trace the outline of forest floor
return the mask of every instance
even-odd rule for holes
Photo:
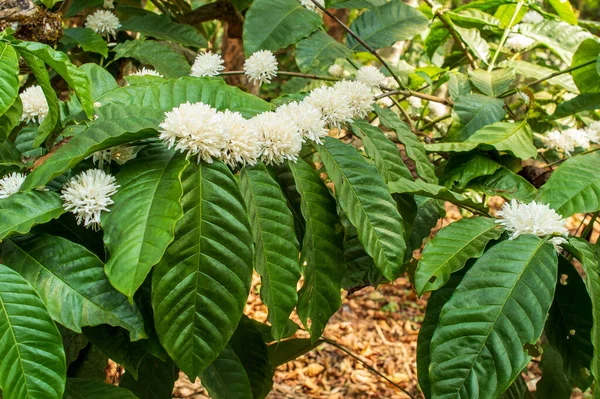
[[[418,332],[425,313],[427,297],[418,298],[408,278],[401,278],[393,283],[382,285],[376,288],[368,287],[343,298],[341,308],[331,319],[323,335],[358,356],[359,360],[326,343],[297,359],[277,368],[275,373],[273,389],[267,399],[341,399],[345,398],[358,399],[376,398],[405,399],[410,397],[363,365],[369,365],[417,398],[423,397],[418,387],[416,364],[416,352]],[[193,384],[182,374],[174,389],[173,398],[200,399],[210,398],[198,379]],[[245,314],[263,323],[267,318],[267,309],[258,296],[259,277],[255,275]],[[446,205],[447,214],[434,231],[461,217],[460,213],[453,205]],[[530,390],[535,390],[535,385],[540,376],[535,364],[525,377]],[[574,233],[581,222],[581,216],[569,219],[568,225]],[[304,337],[308,335],[299,329],[297,336]],[[490,207],[492,211],[499,208],[500,203]],[[595,231],[593,240],[597,239],[599,231]],[[580,394],[574,394],[573,398],[583,398]],[[293,315],[294,320],[300,325],[299,319]],[[420,257],[418,251],[414,257]]]

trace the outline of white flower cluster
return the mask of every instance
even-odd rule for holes
[[[357,80],[365,84],[370,87],[374,88],[378,88],[385,80],[385,76],[376,67],[370,66],[364,66],[359,69],[356,76]]]
[[[102,211],[109,211],[107,207],[115,202],[110,197],[116,193],[119,187],[116,183],[115,177],[99,169],[90,169],[74,177],[66,183],[61,192],[61,197],[64,202],[63,206],[65,210],[75,214],[78,224],[83,223],[85,227],[90,227],[97,229],[100,225]]]
[[[157,70],[150,69],[143,67],[143,68],[133,73],[130,74],[133,76],[149,76],[164,77],[164,76],[156,71]]]
[[[121,26],[121,24],[117,16],[111,12],[106,10],[99,10],[87,16],[85,23],[85,27],[92,29],[95,32],[102,36],[111,37],[116,37],[117,31]]]
[[[198,55],[195,59],[193,66],[192,66],[190,75],[195,77],[199,77],[216,76],[225,69],[224,65],[224,61],[221,55],[210,52],[203,52]]]
[[[8,198],[13,194],[19,191],[20,188],[25,179],[26,175],[19,173],[12,173],[3,177],[0,181],[0,199]]]
[[[521,23],[530,24],[536,24],[541,22],[544,21],[544,17],[540,14],[535,11],[531,10],[525,14],[525,15],[521,21]]]
[[[516,52],[520,52],[526,50],[532,46],[535,42],[535,40],[521,34],[517,33],[511,33],[505,43],[506,47]]]
[[[21,121],[26,121],[26,123],[33,121],[41,124],[47,115],[49,111],[48,103],[41,87],[36,85],[37,86],[30,86],[19,95],[22,102],[23,113],[22,111]]]
[[[272,78],[276,76],[278,67],[276,58],[272,52],[267,50],[262,50],[254,53],[245,61],[244,66],[245,74],[251,82],[259,82],[259,84],[266,83],[270,83]]]
[[[553,234],[559,234],[562,236],[568,235],[568,230],[565,226],[565,221],[562,216],[552,209],[547,204],[537,203],[533,201],[527,205],[514,199],[509,203],[505,203],[502,208],[497,214],[501,218],[495,222],[505,227],[507,231],[511,232],[509,239],[514,239],[522,234],[532,234],[541,237]],[[550,241],[556,246],[567,241],[562,237],[554,237]]]
[[[587,149],[593,143],[600,143],[600,122],[594,122],[586,129],[571,128],[564,130],[553,130],[549,132],[544,136],[541,136],[542,140],[547,148],[561,151],[568,155],[577,148]]]
[[[227,111],[221,112],[203,103],[184,103],[168,112],[160,126],[160,137],[168,147],[187,153],[188,157],[197,156],[197,162],[204,161],[210,163],[215,159],[220,159],[232,167],[237,164],[246,165],[254,165],[259,158],[267,164],[281,163],[287,160],[296,161],[304,141],[309,140],[321,144],[321,138],[328,134],[328,128],[339,127],[357,117],[363,117],[371,110],[373,99],[373,89],[358,81],[341,81],[332,86],[326,86],[313,90],[302,102],[292,102],[281,106],[275,111],[262,113],[249,120],[244,119],[239,113]]]

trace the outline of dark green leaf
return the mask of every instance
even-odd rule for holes
[[[25,234],[29,232],[33,226],[45,223],[60,216],[64,211],[62,201],[57,193],[48,191],[43,192],[37,191],[15,193],[6,199],[0,199],[0,241],[14,233],[21,234]]]
[[[0,142],[0,166],[22,166],[21,154],[17,148],[9,140],[4,142]]]
[[[320,30],[318,30],[307,38],[297,43],[296,48],[296,62],[299,68],[303,72],[317,72],[333,64],[336,59],[344,59],[351,56],[352,52],[343,45],[339,43],[326,33]]]
[[[231,398],[242,399],[253,399],[253,396],[249,378],[240,360],[231,347],[227,346],[212,363],[207,366],[200,374],[202,384],[207,390],[211,398],[216,399],[227,399]]]
[[[600,53],[600,43],[594,39],[587,39],[581,43],[574,55],[571,66],[575,67],[586,63],[593,62],[585,67],[577,69],[571,72],[574,81],[581,93],[596,93],[600,92],[600,77],[597,70],[596,62],[591,61],[595,61]]]
[[[516,379],[498,399],[530,399],[533,397],[529,391],[528,386],[525,380],[521,374]]]
[[[572,387],[570,382],[563,370],[563,360],[559,352],[549,345],[545,345],[543,349],[543,354],[539,366],[542,372],[541,378],[536,385],[536,399],[571,399]]]
[[[300,356],[321,345],[325,341],[318,340],[314,343],[311,339],[299,338],[293,338],[269,345],[269,355],[272,366],[277,367],[295,359]]]
[[[190,25],[177,23],[173,21],[168,17],[164,15],[151,14],[135,16],[122,22],[121,30],[140,32],[146,36],[155,38],[159,40],[167,40],[187,46],[204,48],[208,45],[206,40],[195,28]]]
[[[14,127],[18,125],[22,114],[22,102],[18,96],[13,103],[9,108],[0,118],[0,141],[4,141],[8,138]]]
[[[145,41],[140,40],[138,41],[127,41],[114,47],[116,54],[115,59],[126,58],[133,58],[143,64],[147,64],[151,65],[161,74],[169,78],[178,78],[189,74],[191,67],[184,56],[176,52],[168,46],[163,45],[156,41],[147,40]]]
[[[482,69],[478,69],[471,72],[470,77],[471,83],[484,94],[492,97],[496,97],[508,90],[515,78],[515,70],[508,68],[501,68],[490,71],[492,72]]]
[[[451,189],[455,188],[460,189],[464,189],[470,181],[479,177],[491,175],[503,166],[482,153],[478,152],[473,152],[464,155],[458,154],[451,156],[448,162],[444,168],[443,173],[440,180],[443,185]]]
[[[137,397],[129,390],[99,381],[86,379],[73,379],[69,378],[67,382],[65,393],[63,399],[104,399],[108,398],[113,399],[137,399]]]
[[[572,115],[579,112],[591,110],[595,110],[600,108],[600,93],[589,93],[580,95],[571,100],[560,103],[557,107],[555,113],[551,116],[556,119],[561,118]]]
[[[99,35],[91,29],[87,28],[76,27],[76,28],[65,29],[61,41],[64,45],[76,44],[80,46],[83,50],[100,54],[104,57],[108,57],[108,49],[107,42]]]
[[[466,140],[476,132],[486,126],[502,120],[505,116],[505,112],[503,107],[504,103],[502,100],[474,93],[462,96],[456,99],[452,112],[453,120],[453,124],[446,141],[450,141],[461,142]]]
[[[11,106],[15,101],[18,95],[19,87],[19,81],[18,77],[19,73],[18,54],[10,44],[6,43],[0,43],[0,116],[4,114]]]
[[[170,359],[164,362],[148,354],[142,360],[138,372],[138,377],[137,382],[133,377],[132,373],[125,373],[121,378],[119,382],[119,386],[127,389],[133,393],[137,398],[152,399],[172,399],[173,390],[175,382],[178,378],[178,370]]]

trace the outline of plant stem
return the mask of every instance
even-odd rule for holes
[[[569,158],[564,158],[548,164],[546,167],[550,167],[563,162],[571,158],[572,157],[567,157]],[[600,147],[593,149],[581,153],[576,155],[577,156],[586,155],[600,150]]]
[[[323,337],[322,338],[325,342],[335,347],[353,358],[358,361],[369,370],[375,374],[382,378],[407,395],[412,399],[416,399],[416,397],[383,374],[378,371],[359,357],[333,340]]]
[[[307,74],[296,72],[277,71],[277,75],[282,76],[288,76],[319,80],[330,81],[339,81],[342,79],[328,76],[323,76],[312,74]],[[243,71],[225,71],[218,74],[222,76],[240,75],[244,75],[246,73]]]
[[[514,13],[508,25],[505,29],[500,41],[497,49],[493,57],[491,62],[488,67],[488,72],[491,72],[493,69],[498,56],[499,55],[504,44],[508,36],[512,29],[515,20],[520,10],[523,5],[522,1],[519,1],[517,5]]]
[[[583,239],[589,240],[589,238],[588,238],[593,230],[595,222],[598,217],[600,213],[600,211],[596,211],[595,213],[591,215],[591,218],[588,224],[584,229],[580,237],[585,238]]]
[[[411,131],[416,134],[417,130],[409,114],[408,113],[401,105],[397,100],[392,97],[390,97],[390,98],[394,104],[395,105],[396,105],[399,110],[403,115],[406,120],[407,124],[408,124]]]
[[[441,103],[447,105],[452,106],[453,104],[452,100],[421,93],[417,91],[409,90],[393,90],[382,94],[375,96],[375,100],[394,95],[399,94],[408,97],[412,96],[421,98],[430,101]]]
[[[431,127],[438,123],[447,119],[451,117],[452,116],[451,114],[447,114],[428,123],[422,127],[422,130],[426,130]]]

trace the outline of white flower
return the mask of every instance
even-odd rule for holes
[[[320,110],[307,102],[290,102],[279,107],[275,112],[292,121],[300,132],[304,139],[312,140],[319,144],[322,144],[321,138],[327,135],[328,131],[325,127],[325,122]]]
[[[376,100],[376,104],[381,107],[384,108],[388,108],[393,106],[394,104],[393,100],[388,96],[386,97],[382,97]],[[376,93],[379,94],[383,94],[381,93]]]
[[[155,70],[151,69],[148,69],[144,67],[143,68],[131,74],[131,75],[136,76],[148,76],[165,77],[159,73]]]
[[[102,211],[109,211],[107,207],[114,203],[110,197],[115,194],[120,186],[116,185],[115,177],[99,169],[90,169],[74,177],[66,183],[61,192],[61,197],[64,202],[64,209],[76,215],[78,224],[83,223],[85,227],[91,226],[95,229],[100,226]]]
[[[128,161],[135,158],[137,155],[137,147],[133,146],[124,146],[120,145],[104,150],[95,152],[92,157],[94,164],[98,164],[101,169],[103,166],[104,162],[109,163],[113,161],[120,165],[124,164]]]
[[[19,95],[22,102],[23,112],[22,111],[21,121],[25,121],[28,123],[31,121],[41,123],[48,114],[49,110],[46,98],[41,87],[36,85],[37,86],[31,86],[25,90]]]
[[[260,154],[262,146],[261,141],[249,120],[244,119],[240,113],[226,110],[223,114],[222,126],[228,136],[228,139],[224,149],[222,151],[222,158],[224,162],[233,168],[236,164],[249,165],[255,165]]]
[[[285,160],[296,161],[302,147],[302,135],[292,121],[282,115],[275,112],[266,112],[256,116],[250,120],[252,127],[256,132],[263,147],[261,157],[267,165],[283,163]]]
[[[356,76],[357,80],[365,84],[370,87],[374,88],[377,87],[383,83],[385,79],[385,75],[382,74],[376,67],[370,66],[364,66],[358,70]]]
[[[343,65],[337,64],[333,64],[328,68],[328,72],[331,76],[338,77],[342,77],[344,74],[344,69]]]
[[[547,204],[537,203],[533,201],[527,205],[514,199],[509,203],[505,203],[497,215],[503,219],[496,220],[497,223],[505,227],[507,231],[511,232],[509,239],[514,239],[522,234],[532,234],[541,237],[553,234],[568,235],[568,230],[565,226],[565,221],[562,216],[552,209]],[[552,244],[558,245],[567,241],[561,237],[552,238]]]
[[[447,110],[446,106],[444,104],[436,102],[429,102],[428,106],[433,117],[437,118],[445,115]]]
[[[225,69],[224,65],[224,61],[221,55],[210,52],[204,52],[199,54],[198,54],[191,69],[190,75],[196,77],[216,76]]]
[[[587,133],[590,141],[594,143],[600,143],[600,121],[595,121],[588,126]]]
[[[300,3],[306,8],[315,12],[320,11],[314,3],[310,0],[300,0]],[[317,0],[317,1],[320,5],[324,7],[324,0]]]
[[[371,111],[374,100],[373,90],[365,84],[359,81],[352,81],[344,80],[336,83],[334,86],[335,91],[341,96],[346,98],[346,100],[352,111],[352,117],[361,118],[366,116]]]
[[[278,69],[276,58],[272,52],[267,50],[262,50],[254,53],[244,62],[244,72],[251,82],[258,81],[259,84],[266,83],[270,83],[271,78],[275,77]]]
[[[339,128],[343,124],[351,121],[353,116],[353,111],[349,104],[347,98],[332,87],[324,86],[313,90],[304,100],[316,108],[321,111],[324,121],[331,127],[335,127]]]
[[[8,198],[13,194],[19,191],[20,188],[26,177],[26,174],[16,173],[12,173],[5,176],[0,180],[0,199]]]
[[[115,37],[117,33],[117,30],[122,26],[117,16],[111,12],[106,10],[99,10],[94,13],[87,16],[85,23],[85,27],[92,29],[95,32],[102,36],[106,36],[110,38],[111,36]]]
[[[113,9],[114,7],[114,0],[104,0],[103,4],[103,8],[109,9]]]
[[[574,128],[566,129],[563,134],[569,138],[573,144],[575,148],[579,147],[585,149],[587,149],[590,145],[590,139],[586,130]]]
[[[408,100],[409,104],[412,108],[419,109],[422,107],[422,102],[420,98],[418,97],[410,96],[412,97],[408,97]]]
[[[523,23],[535,24],[538,23],[542,22],[544,20],[543,16],[536,12],[532,10],[529,10],[525,15],[521,21]]]
[[[208,163],[212,163],[212,158],[219,158],[223,149],[226,145],[229,137],[222,127],[223,114],[218,112],[211,107],[202,103],[196,103],[192,104],[187,102],[175,108],[165,114],[165,119],[160,125],[160,134],[159,138],[165,141],[170,149],[175,145],[175,149],[183,152],[187,152],[187,156],[198,155],[198,163],[201,159]]]
[[[508,39],[506,40],[505,45],[510,49],[517,52],[523,51],[527,49],[532,46],[535,42],[535,40],[521,34],[515,33],[511,33]]]
[[[590,146],[590,138],[588,135],[589,130],[571,128],[563,131],[555,130],[549,132],[544,136],[541,137],[546,147],[549,149],[561,150],[568,155],[578,147],[586,149]]]

